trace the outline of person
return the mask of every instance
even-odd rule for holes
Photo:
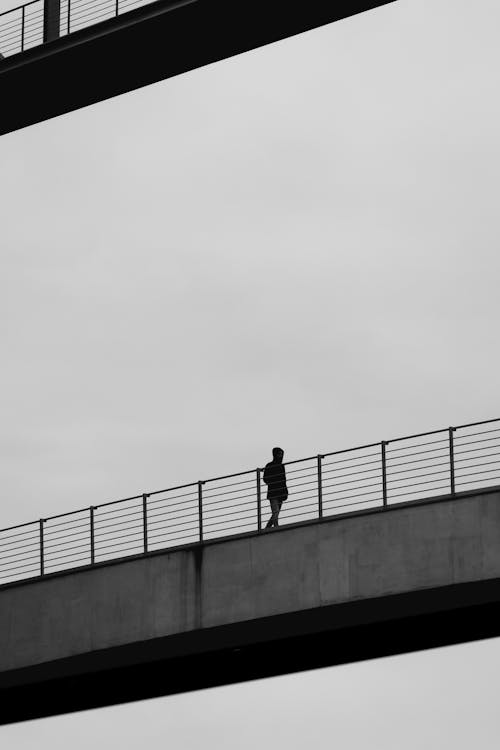
[[[272,449],[273,460],[265,465],[263,479],[268,488],[267,495],[271,508],[271,516],[265,528],[279,527],[278,518],[282,504],[288,497],[285,468],[283,464],[284,451],[278,447]]]

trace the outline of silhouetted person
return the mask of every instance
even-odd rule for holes
[[[278,518],[283,501],[287,499],[288,494],[285,469],[283,462],[284,451],[278,447],[272,449],[273,456],[273,460],[266,464],[263,475],[263,481],[268,485],[267,499],[269,500],[271,508],[271,516],[265,528],[279,527]]]

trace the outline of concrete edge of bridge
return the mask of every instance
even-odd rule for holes
[[[286,674],[495,637],[500,635],[500,578],[351,602],[222,626],[110,649],[0,674],[0,724],[55,715]]]

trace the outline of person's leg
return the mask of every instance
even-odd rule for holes
[[[271,509],[271,516],[265,528],[275,527],[273,526],[278,526],[278,516],[280,507],[279,500],[275,498],[269,498]]]
[[[276,504],[277,502],[277,507],[275,515],[275,526],[279,526],[278,520],[279,514],[280,513],[283,501],[283,498],[279,498],[281,499],[277,499]]]
[[[270,498],[269,500],[271,511],[271,515],[265,527],[267,529],[271,528],[273,524],[273,508],[272,501]]]

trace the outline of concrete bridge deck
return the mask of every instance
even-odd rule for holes
[[[500,634],[500,488],[494,487],[315,521],[308,521],[264,533],[253,533],[119,561],[9,585],[0,589],[0,722],[6,722],[103,705],[451,643]]]

